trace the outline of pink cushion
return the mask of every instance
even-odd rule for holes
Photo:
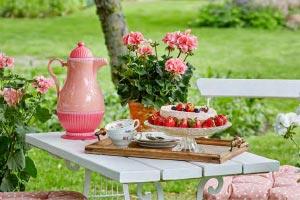
[[[77,200],[87,200],[87,198],[80,193],[76,192],[68,191],[55,191],[53,192],[5,192],[1,193],[0,191],[0,200],[70,200],[68,199]]]
[[[290,166],[284,165],[286,166],[282,166],[278,172],[274,172],[273,175],[274,179],[274,183],[273,187],[278,187],[293,186],[297,186],[298,184],[298,180],[300,180],[300,173],[298,173],[296,172],[300,169],[295,168],[297,167]]]
[[[295,167],[291,166],[281,166],[278,172],[259,174],[248,175],[244,175],[229,177],[224,177],[224,184],[222,189],[220,193],[215,195],[208,194],[207,188],[211,185],[216,186],[217,184],[216,180],[209,181],[205,187],[204,196],[205,199],[212,200],[222,199],[223,200],[258,200],[300,200],[300,176],[299,169]]]
[[[296,186],[279,187],[273,188],[270,190],[270,194],[269,199],[272,200],[300,200],[300,185]]]
[[[272,187],[273,183],[272,182],[273,179],[271,173],[267,174],[264,174],[235,176],[233,179],[232,184],[232,193],[230,197],[230,199],[239,200],[245,200],[243,199],[252,200],[256,200],[258,199],[263,200],[267,200],[268,198],[268,190]]]

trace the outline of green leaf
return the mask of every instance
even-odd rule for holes
[[[2,179],[0,189],[1,191],[6,192],[14,191],[15,189],[18,185],[18,179],[16,175],[15,174],[11,174],[7,176]]]
[[[0,136],[0,154],[2,155],[6,152],[8,151],[9,145],[9,138],[5,136]]]
[[[23,171],[25,172],[32,177],[36,178],[37,176],[37,169],[36,169],[34,161],[29,157],[27,155],[25,158],[25,167]]]
[[[25,157],[22,149],[19,149],[14,152],[14,153],[9,156],[7,163],[8,168],[13,171],[16,171],[24,169],[25,165]]]
[[[0,122],[5,122],[4,112],[1,111],[0,116]],[[0,109],[1,109],[1,108],[0,107]]]
[[[18,133],[18,135],[22,135],[22,136],[28,133],[33,133],[38,131],[38,129],[33,127],[32,127],[22,124],[18,123],[20,124],[16,124],[16,133]]]
[[[40,106],[38,106],[36,110],[35,117],[35,118],[41,122],[45,122],[51,118],[51,114],[48,109]]]

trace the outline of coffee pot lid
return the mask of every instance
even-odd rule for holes
[[[69,57],[72,58],[92,58],[93,56],[93,55],[90,49],[84,46],[86,45],[82,42],[78,42],[77,45],[77,47],[72,50]]]

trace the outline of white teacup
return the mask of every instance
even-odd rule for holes
[[[139,120],[123,119],[125,120],[121,120],[115,121],[106,125],[105,128],[109,137],[112,140],[113,144],[119,147],[127,147],[129,144],[133,139],[136,133],[136,129],[140,124]]]
[[[137,119],[133,120],[131,119],[121,119],[123,120],[118,120],[110,123],[105,126],[105,129],[108,130],[114,131],[131,130],[135,130],[140,124],[139,120]]]

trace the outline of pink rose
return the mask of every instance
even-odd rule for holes
[[[175,32],[167,33],[163,39],[161,40],[166,44],[167,44],[169,48],[174,49],[177,45],[177,40],[180,36],[182,34],[179,31]]]
[[[14,63],[14,58],[10,57],[6,57],[6,66],[9,67],[13,67]]]
[[[138,32],[131,32],[123,37],[123,41],[124,45],[137,45],[141,44],[144,40],[144,37],[142,33]]]
[[[172,73],[177,74],[184,74],[187,68],[186,64],[179,58],[172,58],[168,60],[167,60],[165,64],[165,70]]]
[[[197,37],[193,35],[190,34],[190,30],[188,30],[180,36],[177,40],[177,46],[180,51],[184,53],[190,52],[197,48],[198,42]]]
[[[33,87],[36,88],[39,93],[43,94],[47,92],[49,88],[53,86],[54,84],[54,82],[52,78],[46,78],[43,76],[38,76],[37,78],[36,76],[34,83],[33,82]]]
[[[142,45],[144,46],[140,46],[138,49],[138,54],[142,56],[146,56],[151,55],[153,54],[153,50],[151,46],[147,45]]]
[[[2,94],[4,98],[4,99],[9,106],[16,106],[20,101],[23,95],[20,89],[17,90],[12,88],[4,88]]]

